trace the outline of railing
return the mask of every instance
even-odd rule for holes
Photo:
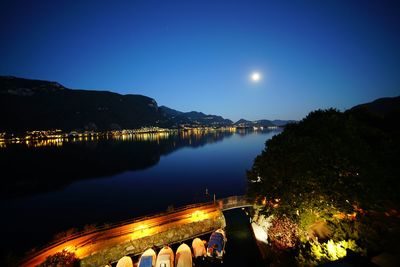
[[[254,202],[254,200],[246,196],[242,195],[240,196],[233,196],[217,200],[216,203],[221,210],[227,210],[236,208],[252,206]]]

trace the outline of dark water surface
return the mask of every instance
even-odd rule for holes
[[[47,243],[55,233],[75,227],[81,228],[87,224],[99,224],[118,221],[165,210],[172,205],[176,207],[205,200],[204,193],[207,187],[211,197],[215,194],[217,198],[244,194],[246,189],[246,170],[250,168],[254,158],[263,150],[265,141],[280,131],[233,131],[218,132],[212,131],[202,132],[197,131],[182,133],[146,136],[116,140],[102,140],[74,142],[65,142],[60,146],[50,146],[28,147],[22,144],[14,144],[0,149],[0,166],[2,173],[2,182],[0,210],[2,214],[1,227],[3,240],[1,250],[20,252]]]
[[[225,252],[222,263],[219,261],[210,261],[209,258],[200,258],[194,259],[195,265],[197,267],[225,267],[223,266],[232,267],[255,267],[266,266],[266,264],[263,260],[253,236],[252,230],[249,222],[250,218],[246,210],[238,209],[232,209],[234,210],[225,211],[224,215],[227,225],[225,229],[227,240],[225,247]],[[198,238],[209,242],[210,234],[202,236]],[[175,244],[170,247],[175,251],[176,251],[180,244]],[[184,243],[191,245],[192,240],[189,240]],[[137,262],[139,257],[134,258],[134,262]]]
[[[224,266],[265,266],[253,237],[252,231],[249,222],[249,218],[242,209],[237,209],[224,212],[224,217],[225,215],[227,225],[226,229],[228,241],[226,245],[226,253],[224,259]]]

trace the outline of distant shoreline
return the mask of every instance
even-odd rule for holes
[[[228,127],[215,127],[199,126],[195,127],[191,126],[184,126],[179,128],[169,128],[149,127],[145,127],[137,129],[129,129],[105,131],[73,131],[67,132],[59,129],[53,130],[42,130],[28,131],[24,134],[6,133],[7,132],[0,133],[0,148],[5,147],[6,144],[23,144],[36,146],[35,142],[39,143],[43,141],[49,141],[48,145],[54,145],[61,144],[66,141],[92,141],[102,139],[120,139],[124,140],[130,136],[148,134],[157,134],[176,133],[188,131],[226,131],[249,130],[257,131],[270,130],[281,128],[276,126],[272,127],[238,127],[234,126]]]

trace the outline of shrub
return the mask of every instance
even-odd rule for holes
[[[63,250],[63,251],[57,253],[53,255],[47,257],[45,261],[38,266],[41,267],[70,267],[79,266],[79,259],[77,258],[76,257],[75,253],[66,251],[67,250]]]
[[[295,247],[298,241],[298,228],[296,224],[287,217],[277,217],[272,220],[272,226],[268,230],[268,236],[270,239],[273,246],[278,249],[286,249]]]

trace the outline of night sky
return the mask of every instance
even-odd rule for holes
[[[195,110],[220,115],[233,120],[241,118],[252,119],[301,119],[310,111],[319,108],[335,107],[342,110],[380,97],[400,95],[400,1],[286,1],[112,1],[35,1],[1,0],[0,5],[0,75],[11,75],[28,78],[58,81],[69,88],[109,90],[124,94],[142,94],[155,98],[159,105],[164,105],[183,111]],[[255,83],[249,79],[253,71],[260,71],[261,80]]]

